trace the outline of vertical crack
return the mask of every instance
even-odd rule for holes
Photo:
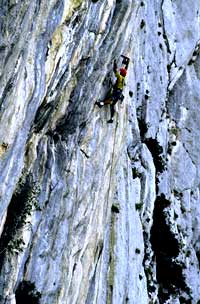
[[[167,216],[167,208],[170,206],[171,202],[167,200],[163,194],[162,194],[156,198],[154,211],[153,218],[153,225],[152,225],[150,241],[155,255],[156,261],[156,271],[157,281],[159,285],[158,296],[160,303],[165,303],[165,301],[169,299],[171,295],[179,295],[181,291],[185,291],[189,297],[190,291],[185,282],[185,278],[183,272],[183,265],[176,259],[180,252],[180,247],[179,242],[171,230],[169,225],[166,220]]]

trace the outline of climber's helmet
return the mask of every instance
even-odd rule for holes
[[[125,68],[122,68],[120,69],[120,73],[124,78],[127,74],[127,70]]]

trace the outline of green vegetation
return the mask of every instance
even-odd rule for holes
[[[135,166],[132,170],[132,175],[133,179],[138,178],[136,177],[141,178],[142,174],[140,173],[136,167]]]
[[[139,248],[136,248],[135,251],[136,254],[140,254],[140,252],[141,252]]]
[[[177,137],[179,133],[179,129],[177,127],[173,127],[170,129],[170,133],[176,136]]]
[[[111,209],[111,211],[115,213],[119,213],[120,212],[119,208],[120,208],[118,203],[113,203]]]
[[[41,293],[36,290],[35,285],[35,284],[29,281],[21,281],[16,291],[16,304],[26,303],[29,304],[38,304],[40,303]]]
[[[138,211],[140,211],[142,209],[143,203],[141,201],[140,203],[136,203],[135,205],[135,209]]]
[[[22,228],[27,224],[27,219],[32,213],[35,208],[39,210],[38,206],[37,197],[40,191],[39,185],[33,181],[33,178],[31,174],[27,174],[23,173],[19,181],[15,192],[14,193],[9,206],[8,209],[6,221],[4,227],[5,227],[0,241],[0,252],[6,251],[10,253],[14,253],[19,252],[23,250],[24,242],[21,233]]]
[[[186,257],[190,257],[191,255],[191,251],[189,249],[186,253]]]

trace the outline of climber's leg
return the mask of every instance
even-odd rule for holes
[[[113,123],[113,119],[115,112],[115,104],[114,103],[110,105],[110,110],[111,116],[110,120],[106,121],[109,123]]]
[[[109,99],[105,99],[104,102],[105,105],[111,105],[112,103],[112,99],[110,97]]]

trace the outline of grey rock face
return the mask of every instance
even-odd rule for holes
[[[28,303],[55,304],[73,303],[80,304],[108,304],[187,303],[196,304],[200,302],[199,264],[200,258],[199,182],[200,170],[199,145],[200,59],[200,4],[200,0],[180,1],[135,1],[129,0],[69,1],[0,1],[0,198],[0,304]],[[110,116],[108,105],[100,109],[94,103],[104,99],[109,89],[109,82],[115,80],[113,73],[113,60],[117,58],[118,68],[122,62],[121,53],[131,58],[124,90],[124,102],[116,104],[116,111],[113,124],[106,123]]]

